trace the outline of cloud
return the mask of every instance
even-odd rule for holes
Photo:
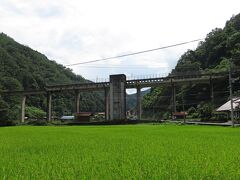
[[[21,43],[25,44],[45,54],[50,58],[62,64],[69,64],[113,56],[154,48],[205,37],[214,27],[223,27],[225,23],[232,15],[238,13],[240,4],[239,0],[229,0],[228,3],[203,0],[199,1],[184,0],[180,1],[174,0],[165,1],[153,0],[144,1],[134,0],[129,1],[127,0],[116,1],[112,0],[101,0],[103,1],[91,0],[86,1],[78,0],[45,0],[41,1],[33,0],[0,0],[0,30]],[[76,66],[72,67],[74,72],[90,79],[103,78],[107,78],[109,74],[120,73],[125,73],[129,76],[142,76],[152,74],[163,74],[169,72],[176,64],[181,55],[188,49],[196,49],[197,43],[190,44],[154,52],[107,61],[95,63],[91,66],[106,66],[114,68],[96,68],[84,66]]]
[[[38,8],[36,12],[37,12],[37,15],[43,18],[47,18],[59,16],[63,16],[63,14],[62,9],[57,6],[50,6],[52,7],[42,8]]]

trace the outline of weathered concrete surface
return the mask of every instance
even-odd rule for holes
[[[110,94],[109,90],[110,92],[109,88],[105,88],[105,120],[107,120],[108,121],[110,117],[109,118],[110,114],[109,116],[110,110],[110,104],[109,100],[110,96]]]
[[[213,103],[214,99],[214,95],[213,82],[219,79],[225,79],[228,77],[228,73],[201,74],[192,74],[184,74],[180,75],[163,77],[143,79],[138,79],[130,80],[126,81],[126,76],[123,74],[110,76],[110,82],[106,82],[92,83],[94,82],[85,83],[67,84],[47,86],[42,89],[34,90],[12,91],[1,91],[0,94],[6,96],[12,96],[19,95],[23,97],[22,102],[21,118],[21,122],[24,122],[25,114],[25,106],[26,96],[29,95],[47,94],[47,120],[50,121],[52,116],[52,93],[61,93],[65,91],[77,91],[102,90],[110,89],[111,92],[105,91],[105,110],[106,120],[126,120],[126,93],[125,88],[134,88],[138,87],[141,88],[145,87],[168,86],[172,86],[172,98],[171,103],[173,112],[176,112],[176,85],[193,83],[197,83],[210,84],[210,95]],[[76,100],[75,104],[76,112],[80,112],[80,104],[79,100],[81,95],[76,95]],[[140,98],[137,98],[138,104],[137,108],[138,114],[138,119],[141,119],[141,102]],[[234,72],[235,74],[239,74],[240,70]],[[140,96],[140,92],[139,94],[136,96]]]
[[[110,75],[110,120],[115,121],[122,121],[126,120],[126,77],[124,74],[121,74],[117,75]]]
[[[80,91],[76,90],[75,93],[75,112],[78,113],[80,112]]]
[[[137,98],[137,119],[140,120],[141,120],[142,109],[141,106],[141,87],[139,86],[137,86],[137,94],[136,92]]]
[[[47,121],[51,121],[52,115],[52,95],[53,94],[49,93],[47,95]]]
[[[172,84],[172,112],[175,113],[176,111],[176,85],[174,84]]]
[[[24,95],[22,96],[21,107],[21,122],[24,123],[25,119],[25,115],[26,101],[26,96]]]
[[[154,78],[140,79],[130,80],[126,81],[126,88],[136,88],[136,84],[140,84],[141,88],[146,87],[155,87],[163,85],[164,86],[171,86],[173,82],[175,85],[192,83],[196,83],[200,84],[201,83],[208,84],[211,82],[209,81],[214,81],[218,79],[224,79],[225,77],[229,75],[225,73],[216,73],[212,74],[196,74],[198,75],[190,74],[178,76],[171,76]],[[49,92],[53,93],[57,92],[70,91],[78,90],[82,92],[84,91],[95,90],[99,91],[100,90],[104,90],[107,86],[109,89],[110,83],[108,82],[102,82],[96,83],[90,82],[92,83],[85,83],[65,84],[53,85],[47,86],[42,89],[35,90],[13,91],[4,91],[0,92],[3,95],[29,95],[46,94]]]

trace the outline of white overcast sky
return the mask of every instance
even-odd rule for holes
[[[206,34],[216,27],[222,28],[232,15],[240,13],[240,0],[230,0],[226,1],[216,0],[122,0],[29,0],[0,0],[0,31],[5,33],[13,38],[17,41],[34,49],[46,55],[48,58],[64,65],[74,63],[112,56],[159,47],[206,37]],[[190,44],[158,51],[150,53],[86,65],[71,67],[75,73],[92,80],[98,78],[107,78],[109,74],[125,73],[128,76],[144,76],[152,74],[161,74],[168,73],[176,64],[180,56],[188,49],[196,49],[197,43]],[[104,67],[109,67],[105,69],[101,68],[90,68],[85,66]]]

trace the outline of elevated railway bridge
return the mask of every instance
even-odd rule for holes
[[[34,95],[45,94],[47,98],[47,120],[51,122],[52,114],[52,95],[55,93],[62,93],[71,91],[75,91],[75,112],[80,112],[80,92],[89,91],[104,91],[105,97],[105,116],[106,120],[126,120],[126,88],[136,88],[137,90],[136,97],[137,95],[137,117],[140,121],[141,117],[141,88],[147,87],[170,86],[172,90],[172,111],[176,113],[176,86],[179,85],[192,83],[193,84],[209,84],[211,97],[212,99],[214,96],[214,92],[213,85],[216,80],[223,79],[228,79],[229,73],[200,74],[194,73],[189,74],[175,75],[170,75],[166,77],[139,79],[127,80],[125,74],[110,75],[110,82],[101,82],[95,83],[91,82],[87,83],[62,84],[56,85],[49,85],[42,89],[33,90],[13,91],[4,91],[0,93],[4,96],[8,96],[13,95],[22,97],[21,102],[21,122],[24,122],[25,117],[25,113],[26,101],[27,96]],[[231,73],[239,74],[240,71],[235,71]]]

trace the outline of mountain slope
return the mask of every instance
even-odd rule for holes
[[[172,75],[182,73],[201,72],[227,72],[230,66],[230,62],[232,62],[232,66],[240,66],[240,13],[239,15],[234,16],[228,21],[223,29],[217,28],[213,30],[207,36],[205,40],[199,43],[198,47],[194,51],[190,50],[183,54],[179,60],[175,68],[171,73]],[[196,107],[204,103],[210,103],[210,88],[205,85],[192,84],[177,87],[177,110],[180,111],[184,109],[188,109],[191,107]],[[163,115],[166,112],[171,112],[171,88],[167,87],[161,87],[159,88],[153,88],[150,93],[144,96],[143,103],[143,107],[145,112],[155,109]],[[220,92],[215,92],[213,106],[219,106],[229,98],[228,85],[226,80],[224,81],[214,82],[214,90]],[[235,84],[233,89],[236,95],[239,88],[239,85]]]
[[[76,75],[69,69],[59,64],[54,61],[50,61],[46,56],[28,47],[22,45],[13,40],[13,39],[2,33],[0,35],[0,90],[21,90],[36,89],[43,88],[46,84],[79,83],[87,81],[81,76]],[[65,93],[63,94],[58,94],[54,95],[54,101],[53,103],[54,111],[55,115],[70,114],[75,111],[73,111],[74,93]],[[19,97],[0,97],[0,118],[9,119],[16,119],[20,106],[19,101],[20,103]],[[103,98],[99,94],[95,93],[83,93],[81,100],[81,111],[103,111]],[[27,101],[27,105],[36,107],[43,110],[46,109],[46,99],[41,95],[35,96],[28,97]]]
[[[136,111],[137,101],[136,93],[132,94],[128,94],[126,97],[126,106],[127,110],[130,110],[135,109]],[[141,98],[144,98],[142,97],[150,92],[150,89],[146,89],[148,90],[141,91]]]

